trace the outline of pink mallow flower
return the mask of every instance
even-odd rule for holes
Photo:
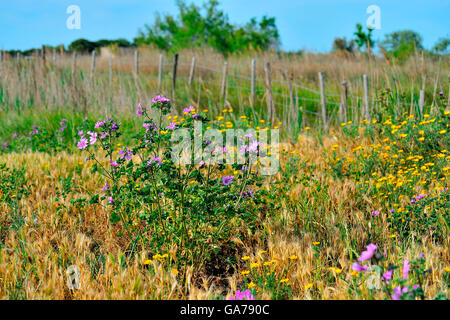
[[[254,296],[252,295],[250,290],[248,289],[242,292],[239,290],[237,290],[235,295],[234,297],[230,297],[229,300],[255,300]]]
[[[368,266],[364,265],[360,265],[360,264],[356,262],[352,264],[352,270],[359,272],[363,272],[367,270],[368,268]]]
[[[87,133],[90,137],[90,144],[92,145],[96,143],[98,134],[97,132],[87,132]]]
[[[405,279],[409,278],[408,277],[408,274],[410,270],[410,268],[409,261],[405,259],[404,261],[403,268],[402,272],[403,272],[402,278]]]
[[[105,125],[106,124],[102,121],[97,121],[94,127],[96,129],[100,127]]]
[[[142,115],[143,113],[143,108],[141,104],[139,102],[138,108],[136,112],[137,115]]]
[[[363,261],[370,260],[374,254],[377,248],[377,246],[376,245],[371,243],[372,244],[367,245],[366,248],[367,250],[362,252],[360,258],[359,256],[358,261],[362,262]]]
[[[152,157],[152,159],[147,162],[147,166],[151,166],[152,162],[156,162],[158,164],[156,165],[161,165],[162,163],[162,159],[159,157]]]
[[[176,123],[175,122],[171,122],[166,128],[167,129],[174,130],[175,128]]]
[[[227,186],[227,185],[231,184],[234,177],[235,176],[224,176],[222,179],[222,181],[223,185]]]
[[[408,288],[406,287],[405,286],[402,290],[401,286],[397,286],[397,287],[393,289],[393,294],[391,296],[392,300],[400,300],[400,298],[402,294],[408,292]]]
[[[194,107],[193,106],[189,106],[189,107],[183,109],[183,113],[190,113],[193,109],[194,111]]]
[[[387,284],[388,284],[391,279],[393,274],[393,270],[390,270],[386,272],[383,275],[383,280],[385,280]]]
[[[84,137],[82,137],[78,143],[77,146],[80,150],[85,150],[83,149],[87,148],[88,144],[88,140]]]
[[[152,102],[156,104],[156,103],[161,102],[161,103],[170,102],[170,99],[167,98],[163,96],[158,96],[160,95],[156,96],[152,99]]]

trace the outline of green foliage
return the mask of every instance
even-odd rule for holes
[[[230,168],[220,163],[212,164],[206,162],[181,166],[170,159],[173,154],[171,135],[173,129],[184,129],[194,140],[194,121],[207,122],[206,114],[185,112],[187,119],[179,124],[172,123],[172,129],[165,130],[164,118],[170,111],[170,102],[163,100],[153,103],[152,108],[158,115],[156,120],[150,117],[146,109],[141,107],[139,111],[144,118],[144,130],[135,136],[135,144],[132,148],[124,147],[120,150],[113,150],[120,135],[120,124],[109,118],[103,121],[98,121],[87,133],[91,138],[87,146],[84,135],[78,144],[79,148],[89,153],[89,161],[93,162],[92,171],[102,174],[107,182],[100,193],[92,196],[89,202],[93,205],[100,201],[111,209],[110,221],[121,226],[120,236],[129,240],[129,252],[136,252],[138,247],[145,248],[154,253],[176,251],[177,264],[201,266],[224,248],[233,248],[232,238],[248,238],[247,229],[255,232],[258,227],[258,209],[262,203],[258,189],[261,183],[259,176],[250,160],[244,164],[234,165]],[[228,176],[231,168],[233,177],[230,184],[223,183],[223,177]],[[102,157],[92,150],[96,146],[101,147]],[[205,149],[209,145],[207,141],[202,144]],[[97,140],[92,142],[93,136]]]
[[[178,17],[174,17],[170,15],[161,16],[157,14],[155,22],[153,26],[145,25],[143,30],[139,30],[138,36],[135,40],[136,45],[154,45],[162,50],[175,51],[183,48],[194,47],[201,47],[206,44],[226,56],[231,53],[240,52],[251,49],[258,49],[265,50],[271,47],[279,45],[279,36],[274,17],[263,16],[259,22],[256,18],[252,18],[248,23],[243,26],[231,24],[227,15],[218,8],[219,2],[215,0],[211,0],[203,5],[203,9],[193,4],[188,5],[181,1],[177,1],[179,12]]]
[[[374,45],[374,40],[372,39],[372,35],[373,29],[369,28],[368,28],[367,32],[364,31],[362,25],[358,23],[357,25],[356,23],[356,29],[357,29],[354,33],[354,34],[356,38],[354,40],[358,46],[360,50],[365,47],[368,49],[370,47],[368,47],[369,45],[372,49]]]
[[[10,215],[9,226],[16,230],[20,228],[25,221],[19,212],[20,207],[19,202],[30,193],[26,184],[25,173],[25,169],[10,169],[6,167],[6,164],[0,163],[0,210],[6,210]],[[1,222],[0,227],[1,233],[8,228]]]
[[[121,47],[129,47],[134,46],[128,40],[121,38],[122,39],[111,40],[103,39],[96,41],[90,41],[86,39],[81,38],[74,41],[70,43],[68,47],[70,51],[83,52],[83,53],[90,52],[102,47],[114,46]]]
[[[403,30],[401,31],[396,31],[385,35],[385,39],[380,44],[383,48],[388,54],[390,56],[395,58],[399,61],[404,61],[412,54],[417,51],[423,50],[422,39],[419,33],[409,30]]]
[[[353,53],[355,49],[355,40],[348,40],[345,38],[335,38],[332,49],[334,52],[345,51],[351,53]]]
[[[446,37],[444,38],[440,38],[436,44],[434,45],[433,50],[435,53],[442,54],[446,54],[450,53],[449,51],[450,43],[450,38]]]
[[[448,163],[445,154],[450,145],[447,129],[448,117],[444,114],[437,114],[432,119],[429,114],[424,114],[424,119],[415,119],[411,116],[404,118],[395,116],[395,112],[387,110],[385,114],[378,114],[378,119],[366,123],[363,130],[367,136],[371,132],[376,132],[379,143],[375,142],[367,148],[360,146],[353,149],[355,160],[349,161],[342,158],[333,149],[331,164],[331,170],[335,178],[340,179],[347,177],[354,179],[359,182],[358,192],[360,197],[368,196],[374,199],[380,199],[380,211],[387,215],[387,220],[393,233],[399,235],[402,240],[408,240],[413,236],[426,235],[438,242],[444,241],[447,235],[450,219],[448,203],[449,194],[446,189],[445,176]],[[438,181],[444,184],[436,195],[432,195],[432,186]],[[351,126],[346,126],[342,129],[345,134],[353,136]]]

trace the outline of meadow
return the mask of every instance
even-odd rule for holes
[[[440,58],[414,55],[402,65],[373,57],[305,53],[301,55],[268,53],[230,56],[225,78],[223,58],[207,50],[180,52],[175,91],[173,87],[173,56],[165,56],[162,65],[157,50],[141,50],[138,73],[132,55],[116,56],[111,70],[108,59],[99,57],[93,70],[91,56],[78,57],[75,67],[72,56],[58,56],[55,60],[5,59],[0,66],[0,298],[5,299],[412,299],[448,299],[449,279],[449,147],[449,56]],[[254,129],[257,137],[280,129],[279,170],[275,175],[261,176],[262,161],[253,161],[251,154],[266,158],[278,152],[252,143],[251,136],[241,137],[245,147],[221,149],[221,154],[243,154],[246,162],[239,164],[196,163],[180,166],[169,158],[174,145],[171,137],[176,129],[185,129],[193,139],[195,122],[202,121],[204,130],[215,127],[223,133],[232,128]],[[326,127],[322,117],[318,71],[325,74]],[[70,265],[79,268],[79,289],[73,289],[67,282]],[[348,109],[342,122],[341,89],[344,78],[348,83]],[[369,77],[369,117],[365,116],[363,73]],[[252,101],[250,89],[252,59],[256,59],[255,96]],[[269,98],[264,64],[270,60],[272,75]],[[191,77],[192,57],[196,56],[196,72]],[[423,111],[420,106],[420,89],[424,92]]]

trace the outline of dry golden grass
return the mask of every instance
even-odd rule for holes
[[[5,240],[0,253],[0,298],[55,299],[210,299],[219,293],[229,296],[242,286],[242,271],[249,267],[237,256],[238,265],[232,274],[223,275],[227,282],[218,281],[190,266],[186,266],[184,282],[164,265],[164,259],[155,259],[145,266],[144,261],[150,258],[145,251],[131,258],[124,253],[124,245],[117,236],[117,229],[109,222],[108,211],[99,206],[87,206],[80,211],[70,203],[70,198],[63,200],[67,210],[57,211],[56,191],[62,187],[60,178],[72,177],[80,195],[85,195],[102,187],[99,177],[90,173],[81,156],[64,153],[53,155],[41,153],[13,154],[0,155],[0,162],[6,163],[8,167],[25,167],[27,180],[32,187],[30,196],[22,200],[20,214],[28,220],[18,233],[11,230],[1,236]],[[359,296],[349,295],[348,290],[352,282],[351,265],[359,254],[351,248],[362,248],[373,240],[368,238],[365,214],[357,209],[361,202],[373,203],[371,198],[355,198],[356,183],[351,180],[334,180],[327,172],[327,152],[337,141],[348,148],[344,156],[351,157],[351,149],[360,144],[367,145],[371,142],[366,139],[357,140],[343,137],[338,133],[323,139],[323,145],[319,144],[317,139],[303,134],[295,145],[283,144],[288,153],[294,150],[308,166],[298,170],[298,175],[305,173],[310,174],[321,183],[329,186],[327,199],[321,202],[314,187],[295,183],[291,176],[292,187],[287,199],[280,199],[283,208],[277,219],[266,218],[264,228],[268,233],[267,242],[257,240],[250,245],[246,243],[242,254],[250,257],[249,262],[276,260],[273,266],[275,274],[288,278],[294,299],[342,299],[369,298],[366,288]],[[434,244],[426,238],[409,244],[407,249],[396,239],[391,237],[384,217],[380,217],[384,225],[379,245],[389,251],[390,259],[401,256],[410,259],[424,253],[431,274],[423,286],[428,296],[434,296],[440,292],[447,294],[447,284],[444,280],[444,268],[449,266],[448,239],[441,245]],[[66,271],[69,265],[77,265],[81,271],[81,289],[70,291],[66,285],[67,277]],[[310,211],[314,225],[308,225],[306,217],[297,215],[285,208],[295,200],[315,210]],[[271,293],[260,288],[259,298],[270,299]],[[3,210],[0,214],[0,220],[8,221],[7,215]],[[343,279],[333,276],[336,272],[344,275]],[[372,298],[382,298],[381,292]],[[99,272],[91,277],[97,266]],[[343,233],[342,226],[348,226]],[[103,258],[104,264],[97,262]],[[286,159],[283,155],[282,166]],[[259,253],[260,249],[268,252]],[[32,221],[38,219],[37,225]],[[279,175],[272,179],[280,179]]]

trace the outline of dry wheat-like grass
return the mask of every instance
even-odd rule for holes
[[[186,266],[183,281],[160,259],[144,262],[149,259],[147,251],[131,257],[124,252],[124,245],[117,236],[117,229],[109,222],[108,211],[100,206],[88,206],[80,210],[70,203],[71,197],[57,199],[57,193],[62,187],[62,178],[72,178],[78,194],[84,196],[102,187],[100,176],[89,174],[89,168],[80,155],[61,152],[54,155],[42,153],[1,154],[0,161],[6,163],[8,167],[24,167],[31,194],[21,201],[20,215],[27,219],[25,224],[17,233],[11,230],[2,236],[4,244],[0,250],[0,298],[53,299],[211,299],[218,294],[229,296],[243,285],[241,272],[249,266],[238,257],[237,269],[219,279],[214,279],[190,266]],[[280,198],[282,209],[277,218],[266,217],[263,226],[268,235],[267,242],[257,238],[252,244],[244,244],[243,254],[249,255],[249,262],[260,262],[274,260],[273,272],[289,281],[294,299],[349,299],[370,297],[365,290],[357,298],[348,292],[352,282],[351,266],[359,252],[354,252],[352,248],[357,247],[362,248],[372,240],[368,238],[364,213],[357,209],[361,202],[372,203],[372,198],[355,199],[355,182],[349,179],[335,180],[327,172],[327,150],[338,141],[347,148],[342,151],[344,157],[351,157],[351,150],[358,145],[367,145],[371,143],[367,138],[352,139],[335,134],[324,138],[321,145],[317,139],[307,135],[300,135],[296,144],[283,144],[282,166],[290,152],[294,151],[307,166],[298,169],[297,175],[308,174],[321,183],[328,185],[327,198],[323,198],[312,185],[297,184],[290,176],[291,190],[286,198]],[[449,265],[448,239],[441,245],[434,244],[425,237],[422,241],[411,243],[406,250],[391,236],[385,220],[379,245],[390,251],[390,259],[400,256],[411,258],[424,253],[431,275],[423,285],[429,297],[442,292],[447,293],[447,285],[444,280],[444,268]],[[77,265],[81,272],[81,290],[69,290],[66,283],[67,277],[66,270],[71,265]],[[309,213],[310,217],[299,216],[287,207],[298,201],[307,208],[312,208]],[[259,288],[259,298],[270,299],[271,293]],[[0,218],[3,222],[9,220],[6,211],[1,211]],[[380,292],[371,298],[383,298]],[[335,273],[344,274],[343,278],[335,277]],[[271,179],[281,179],[280,174]],[[347,226],[343,232],[342,226]]]

